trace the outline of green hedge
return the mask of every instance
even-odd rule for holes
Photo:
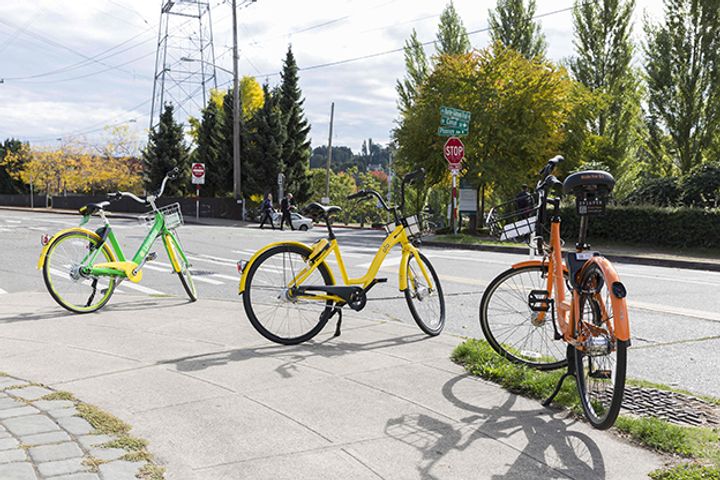
[[[600,240],[674,247],[693,247],[720,248],[720,209],[707,210],[686,207],[668,208],[645,206],[608,206],[604,216],[590,216],[588,236],[589,243]],[[574,243],[579,230],[579,219],[573,205],[562,209],[562,235],[565,240]]]

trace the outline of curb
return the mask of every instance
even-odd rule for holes
[[[643,257],[624,255],[609,254],[603,256],[609,260],[614,262],[641,265],[698,270],[703,270],[720,272],[720,264],[695,260],[687,260]],[[525,253],[528,249],[490,245],[464,245],[445,242],[423,241],[422,244],[426,246],[447,249],[482,251],[486,251],[500,253],[508,253],[521,254]]]

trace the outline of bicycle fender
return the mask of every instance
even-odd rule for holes
[[[239,289],[238,293],[241,294],[245,291],[247,277],[247,273],[254,262],[264,253],[268,250],[277,246],[286,245],[290,245],[297,246],[306,250],[310,253],[314,250],[311,247],[304,243],[291,241],[283,241],[281,242],[275,242],[267,245],[256,251],[247,263],[243,267],[242,275],[239,284]],[[328,268],[333,284],[335,284],[334,276],[331,269]]]
[[[626,298],[625,297],[626,293],[624,285],[620,281],[619,276],[611,263],[605,257],[599,256],[594,256],[587,261],[580,272],[581,274],[590,264],[594,263],[600,268],[603,273],[611,299],[611,304],[614,316],[614,333],[618,340],[625,341],[630,340],[630,332]]]
[[[36,268],[38,269],[42,269],[46,260],[47,253],[55,241],[62,235],[66,233],[72,232],[76,232],[80,233],[85,234],[101,242],[102,238],[94,232],[85,228],[75,227],[70,228],[64,229],[54,234],[48,242],[43,248]],[[115,261],[114,255],[111,251],[112,260]]]
[[[512,265],[511,268],[514,269],[532,266],[536,266],[547,267],[548,263],[541,260],[529,260],[521,262]],[[567,267],[563,262],[563,272],[568,273]]]

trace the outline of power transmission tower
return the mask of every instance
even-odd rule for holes
[[[181,121],[192,115],[199,116],[199,112],[206,105],[208,88],[217,88],[214,46],[209,1],[195,0],[162,0],[161,15],[159,27],[152,103],[150,119],[150,129],[156,126],[166,103],[171,103],[180,117]]]

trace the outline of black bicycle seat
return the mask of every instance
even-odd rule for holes
[[[342,208],[338,206],[326,206],[321,204],[317,202],[313,202],[305,207],[304,211],[312,215],[318,215],[326,217],[335,213],[338,213],[342,211]]]
[[[91,215],[96,212],[104,209],[110,205],[110,201],[104,201],[99,203],[90,203],[85,205],[78,210],[81,215]]]
[[[615,180],[611,174],[607,172],[598,170],[589,170],[574,173],[568,176],[563,183],[563,192],[566,194],[574,194],[584,190],[590,190],[594,191],[601,190],[608,192],[612,191],[615,184]]]

